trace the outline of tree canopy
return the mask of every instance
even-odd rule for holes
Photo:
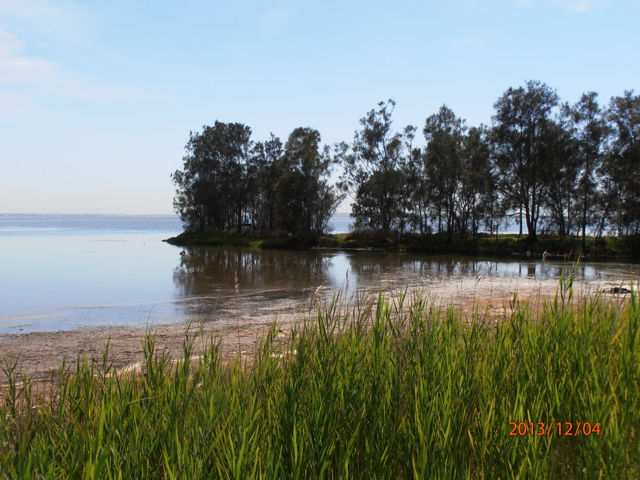
[[[326,149],[320,152],[320,133],[310,128],[297,128],[291,134],[284,148],[281,141],[272,134],[270,140],[255,143],[250,140],[251,130],[248,126],[236,123],[227,124],[216,121],[213,127],[204,125],[202,133],[191,133],[187,143],[183,169],[173,173],[172,178],[177,188],[174,205],[188,231],[222,231],[234,228],[238,233],[246,228],[272,232],[279,229],[301,236],[317,236],[327,231],[329,220],[344,197],[337,187],[328,185],[328,177],[334,162]]]
[[[189,136],[183,168],[171,174],[177,190],[173,205],[189,231],[253,230],[286,232],[300,237],[321,235],[328,231],[330,219],[348,191],[352,202],[351,214],[356,228],[378,232],[386,236],[392,232],[439,233],[450,243],[456,234],[463,238],[485,230],[493,234],[513,222],[525,228],[530,242],[534,242],[539,232],[581,236],[584,249],[586,234],[640,235],[640,98],[630,90],[601,106],[596,92],[587,92],[574,104],[562,103],[555,89],[535,79],[517,88],[509,88],[495,103],[491,126],[470,126],[445,105],[424,120],[424,145],[416,145],[416,127],[409,125],[397,130],[393,126],[394,101],[381,102],[362,118],[351,142],[337,143],[332,149],[321,145],[321,133],[309,126],[293,129],[284,145],[275,135],[264,141],[252,142],[250,126],[219,122]],[[343,171],[338,182],[330,184],[331,172],[337,167]]]

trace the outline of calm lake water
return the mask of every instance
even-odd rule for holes
[[[173,216],[47,215],[16,215],[0,214],[0,335],[39,331],[66,330],[88,326],[149,325],[164,322],[213,320],[239,314],[249,317],[279,313],[295,313],[320,286],[323,295],[330,295],[348,281],[349,289],[366,288],[372,285],[422,285],[429,289],[463,278],[486,278],[516,286],[539,279],[557,279],[565,266],[558,262],[540,262],[524,260],[499,260],[453,256],[427,256],[365,252],[305,251],[268,251],[233,248],[188,248],[185,258],[178,255],[182,248],[171,246],[161,241],[182,232],[181,222]],[[576,272],[580,281],[597,285],[637,275],[638,266],[622,264],[584,264]],[[349,218],[345,215],[336,219],[337,231],[347,231]],[[235,275],[239,278],[239,298],[235,291]]]

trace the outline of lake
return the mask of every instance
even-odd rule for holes
[[[183,228],[178,218],[171,215],[20,215],[0,214],[0,334],[13,334],[75,329],[81,327],[144,326],[170,322],[214,321],[240,317],[246,319],[283,314],[295,314],[307,309],[316,298],[328,298],[340,288],[365,290],[373,286],[387,288],[410,286],[428,292],[440,301],[465,302],[470,298],[495,297],[495,308],[516,290],[525,296],[555,289],[560,275],[568,266],[560,262],[523,259],[501,259],[378,253],[364,251],[342,252],[326,250],[278,251],[215,247],[188,247],[184,258],[179,254],[182,248],[165,244],[162,240],[180,233]],[[581,263],[575,273],[577,284],[582,292],[628,281],[638,274],[638,266],[618,263]],[[338,232],[348,230],[348,215],[335,218]]]

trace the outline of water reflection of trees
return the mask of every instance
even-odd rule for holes
[[[174,282],[181,295],[186,296],[200,295],[221,290],[235,291],[235,279],[237,274],[240,291],[252,291],[266,289],[312,287],[323,277],[331,266],[331,258],[317,252],[294,252],[234,249],[190,248],[182,259],[180,265],[175,268],[173,275]]]
[[[583,264],[560,263],[538,262],[524,264],[520,263],[518,271],[519,276],[531,278],[538,277],[545,277],[555,279],[559,279],[563,274],[566,279],[573,274],[575,278],[579,280],[586,279],[597,279],[598,277],[595,267],[587,266]]]
[[[273,251],[226,248],[190,248],[173,273],[177,297],[194,299],[182,304],[185,313],[193,317],[221,318],[234,316],[237,307],[241,316],[268,311],[282,313],[284,309],[307,304],[314,290],[324,284],[323,294],[329,295],[345,282],[343,262],[347,262],[350,273],[350,288],[392,285],[426,284],[454,277],[506,277],[535,278],[540,276],[558,279],[563,271],[568,275],[572,265],[559,262],[492,260],[476,258],[449,256],[430,257],[414,255],[359,252],[338,255],[312,251]],[[586,278],[593,279],[599,267],[577,265],[577,279]],[[235,275],[239,278],[241,302],[235,303]]]
[[[352,271],[357,275],[366,278],[378,276],[382,278],[391,278],[396,277],[400,280],[410,276],[428,277],[439,276],[472,275],[489,271],[489,262],[475,259],[465,259],[446,257],[435,257],[397,256],[379,256],[351,255],[349,260]]]
[[[591,266],[539,261],[529,262],[502,260],[498,261],[487,259],[445,256],[433,257],[421,257],[410,255],[361,255],[355,254],[348,257],[352,271],[363,280],[377,278],[394,280],[398,283],[404,282],[411,278],[420,277],[424,278],[439,277],[474,276],[491,277],[514,277],[529,278],[542,276],[549,278],[559,279],[562,274],[566,277],[573,272],[576,279],[597,279],[602,277],[595,267]]]

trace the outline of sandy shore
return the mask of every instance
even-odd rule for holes
[[[63,360],[73,369],[78,358],[84,358],[102,365],[105,346],[110,341],[108,361],[118,368],[139,362],[143,359],[142,341],[149,334],[155,335],[158,352],[165,349],[176,358],[181,355],[185,335],[199,333],[194,344],[197,353],[210,342],[222,338],[222,356],[228,359],[236,358],[238,351],[249,358],[260,340],[266,333],[276,317],[284,337],[297,322],[312,321],[314,312],[309,311],[310,304],[315,304],[318,298],[329,299],[334,292],[319,292],[315,298],[313,292],[305,299],[291,300],[284,309],[281,302],[274,303],[273,310],[268,307],[260,309],[260,315],[219,318],[215,318],[188,326],[183,323],[160,325],[152,329],[124,327],[100,328],[16,335],[0,335],[0,360],[3,366],[17,362],[16,370],[31,377],[35,383],[45,383],[51,379],[51,370],[58,370]],[[428,296],[434,304],[453,305],[467,314],[474,309],[474,305],[494,319],[500,319],[517,290],[520,300],[526,300],[535,308],[543,305],[545,300],[554,298],[558,287],[558,280],[533,278],[485,277],[462,277],[417,282],[411,286],[409,296],[418,293]],[[574,295],[579,296],[591,295],[595,290],[608,290],[617,285],[610,284],[576,283],[574,287]],[[394,294],[390,278],[381,283],[389,296]],[[0,384],[6,383],[6,376],[0,372]]]

